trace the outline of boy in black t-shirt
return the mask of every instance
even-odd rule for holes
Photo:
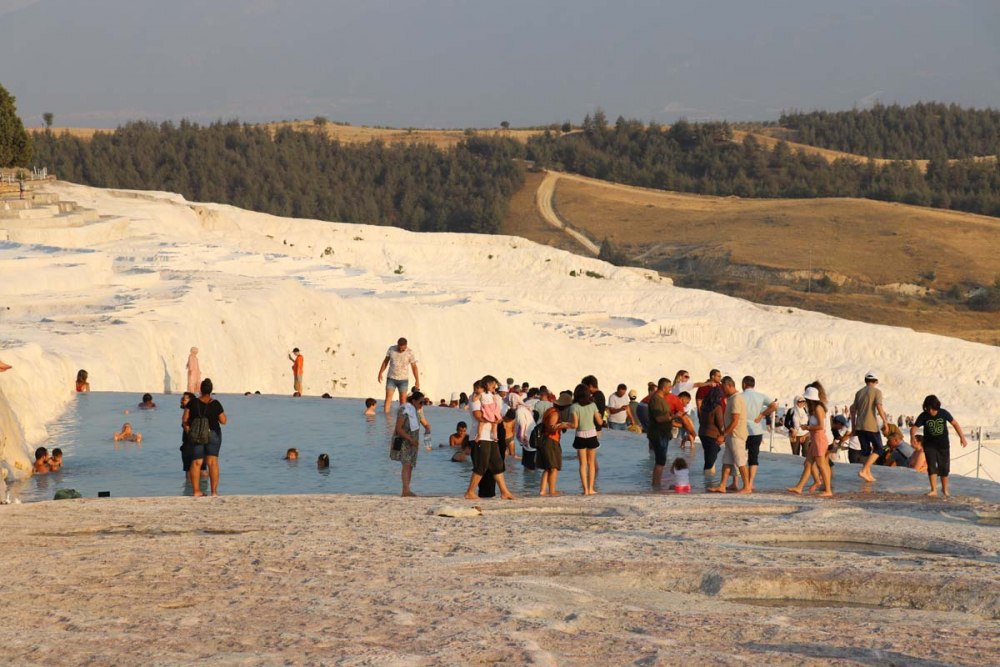
[[[916,439],[917,429],[923,426],[923,447],[931,489],[927,496],[933,497],[937,496],[937,476],[941,478],[942,493],[946,498],[950,495],[948,489],[948,478],[950,471],[950,445],[947,427],[949,422],[959,435],[962,448],[968,444],[959,424],[947,410],[942,409],[940,401],[935,395],[929,395],[924,399],[922,412],[911,427],[911,443]]]

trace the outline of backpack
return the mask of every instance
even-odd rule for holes
[[[783,424],[786,429],[792,430],[794,426],[794,408],[793,408],[786,411],[783,420]]]
[[[208,444],[210,440],[211,431],[209,421],[206,415],[207,405],[196,399],[196,403],[200,405],[198,416],[194,417],[190,420],[190,428],[188,436],[191,444],[198,446],[204,446]]]

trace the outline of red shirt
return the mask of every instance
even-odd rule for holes
[[[676,395],[670,393],[666,395],[666,400],[671,409],[671,414],[685,414],[685,407],[681,399]]]

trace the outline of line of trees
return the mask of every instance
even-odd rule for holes
[[[960,210],[1000,217],[1000,165],[966,160],[949,163],[945,158],[932,160],[925,175],[915,164],[903,161],[879,166],[873,161],[838,160],[831,162],[817,155],[791,150],[787,143],[779,142],[770,150],[749,136],[741,143],[734,143],[728,123],[689,123],[683,120],[666,129],[652,121],[647,127],[640,121],[620,118],[610,127],[602,111],[584,119],[582,132],[560,136],[547,132],[529,139],[527,155],[540,165],[601,179],[645,187],[710,195],[772,198],[857,197]]]
[[[780,116],[780,125],[795,131],[798,141],[815,146],[872,157],[891,159],[967,158],[1000,154],[1000,110],[964,108],[958,105],[929,102],[906,106],[877,104],[870,109],[833,112],[823,111],[802,112],[793,110]]]
[[[416,231],[497,232],[506,214],[509,198],[523,185],[523,168],[514,158],[523,156],[524,146],[506,138],[472,137],[445,151],[429,144],[344,144],[321,133],[282,128],[273,134],[265,128],[224,121],[205,126],[185,121],[179,124],[131,122],[110,133],[96,133],[90,141],[49,131],[33,133],[37,161],[66,180],[98,187],[165,190],[180,193],[190,200],[223,203],[280,216],[396,226]]]
[[[33,149],[31,137],[26,131],[16,109],[16,99],[0,84],[0,168],[26,167],[30,164],[33,153]]]

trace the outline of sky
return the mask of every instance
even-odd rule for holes
[[[1000,107],[1000,0],[616,0],[357,0],[0,0],[0,81],[16,98],[25,125],[38,126],[43,112],[54,112],[57,126],[112,127],[132,119],[258,122],[320,116],[356,124],[408,127],[493,127],[505,120],[518,127],[579,120],[600,106],[608,115],[671,122],[678,119],[776,120],[783,109],[847,109],[885,102],[943,101],[978,107]]]

